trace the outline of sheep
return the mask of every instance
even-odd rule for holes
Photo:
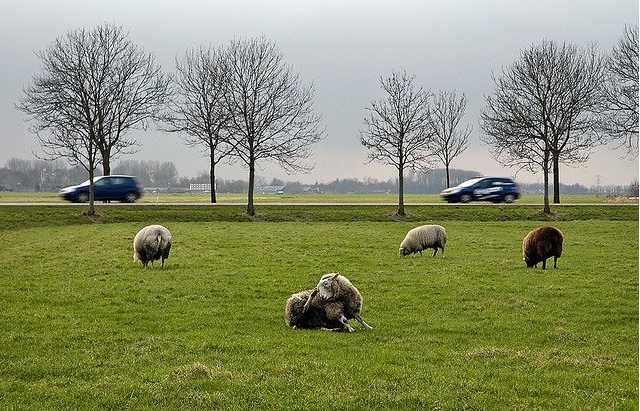
[[[335,331],[340,331],[345,329],[350,332],[355,332],[354,328],[349,324],[349,320],[354,318],[367,330],[374,329],[364,321],[360,315],[362,304],[362,296],[347,278],[337,273],[330,273],[323,276],[316,287],[312,290],[303,291],[292,295],[287,302],[285,310],[285,321],[290,327],[299,328],[321,329]]]
[[[445,258],[445,247],[447,240],[447,235],[444,227],[437,225],[423,225],[418,227],[414,228],[409,231],[400,245],[399,252],[400,257],[402,257],[418,252],[422,255],[422,250],[433,248],[434,252],[433,256],[435,256],[439,247],[442,251],[442,258]]]
[[[306,290],[293,294],[287,301],[285,311],[285,321],[287,325],[293,328],[310,329],[318,329],[332,331],[339,331],[344,328],[344,324],[337,320],[328,318],[324,308],[315,304],[308,306],[305,311],[305,305],[314,291],[315,290]]]
[[[134,238],[133,245],[134,252],[133,257],[134,263],[138,260],[142,261],[143,267],[147,267],[150,261],[152,266],[155,260],[161,259],[162,263],[162,268],[164,268],[164,260],[169,258],[169,254],[172,244],[172,236],[168,229],[160,225],[150,225],[141,229]]]
[[[554,256],[554,269],[557,269],[557,259],[561,257],[562,252],[563,234],[559,229],[549,226],[544,226],[533,230],[527,234],[523,240],[522,248],[523,252],[523,258],[528,268],[535,267],[537,268],[537,264],[542,261],[542,269],[546,269],[546,259]]]

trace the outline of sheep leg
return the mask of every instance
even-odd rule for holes
[[[557,261],[558,257],[555,257],[554,255],[554,269],[557,269]]]
[[[433,256],[431,257],[435,257],[437,253],[438,249],[439,248],[435,247],[434,250]]]
[[[312,299],[313,299],[318,292],[318,291],[317,287],[312,290],[312,291],[304,305],[302,311],[302,313],[306,313],[308,310],[311,304]]]
[[[347,329],[347,331],[351,333],[356,331],[349,323],[347,318],[343,315],[342,315],[339,321],[342,322]]]
[[[542,269],[545,270],[546,268],[546,260],[545,258],[542,262]]]
[[[359,314],[355,314],[355,319],[367,330],[373,330],[373,328],[364,321]]]

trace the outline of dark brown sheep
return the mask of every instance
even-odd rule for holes
[[[549,226],[545,226],[533,230],[527,234],[523,241],[522,247],[523,253],[523,259],[528,267],[537,267],[538,262],[542,262],[542,269],[546,269],[546,262],[547,258],[554,257],[554,269],[557,269],[557,259],[561,257],[562,253],[563,235],[559,229]]]

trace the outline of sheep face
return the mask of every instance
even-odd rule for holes
[[[339,287],[337,281],[339,273],[331,273],[323,276],[319,282],[316,288],[321,299],[327,301],[334,299],[339,293]]]

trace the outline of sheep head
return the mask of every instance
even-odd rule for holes
[[[339,285],[337,281],[340,274],[338,273],[331,273],[323,276],[316,287],[317,291],[322,299],[326,301],[332,300],[339,292]]]

